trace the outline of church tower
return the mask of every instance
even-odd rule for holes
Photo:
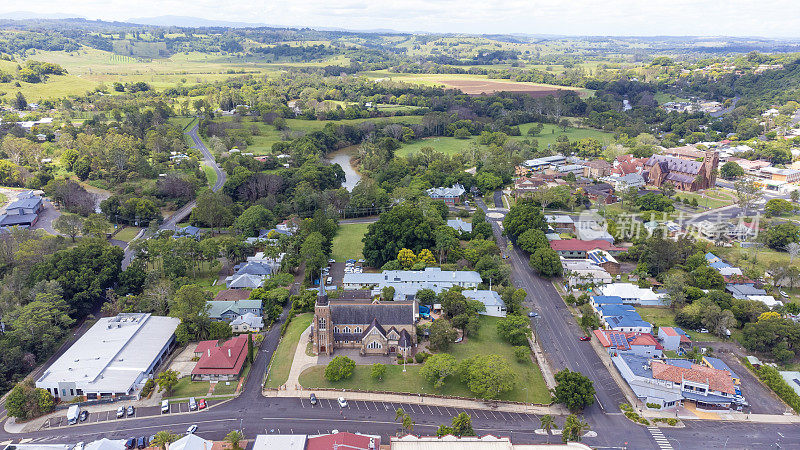
[[[707,186],[698,188],[705,189],[712,188],[715,186],[717,173],[717,169],[719,161],[719,156],[718,152],[709,149],[705,151],[703,163],[703,168],[705,177],[707,181]]]
[[[314,349],[317,354],[323,354],[330,355],[333,351],[333,327],[328,296],[324,284],[324,279],[320,275],[320,284],[317,297],[315,304],[315,312],[313,334]]]

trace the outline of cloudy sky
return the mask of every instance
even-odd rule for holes
[[[674,35],[800,37],[800,12],[795,0],[492,0],[191,0],[38,0],[34,2],[21,2],[17,0],[0,0],[0,14],[23,10],[38,13],[64,13],[94,19],[116,20],[167,15],[189,16],[217,20],[264,23],[283,26],[338,27],[352,29],[391,29],[402,31],[592,35]]]

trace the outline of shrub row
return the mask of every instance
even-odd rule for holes
[[[800,396],[794,391],[792,387],[788,385],[777,369],[763,364],[759,369],[755,369],[746,359],[742,359],[743,363],[752,371],[757,374],[759,378],[785,402],[797,412],[800,413]]]

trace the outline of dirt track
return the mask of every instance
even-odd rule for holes
[[[558,95],[565,90],[556,87],[540,85],[526,84],[506,81],[492,80],[459,80],[455,79],[442,81],[443,84],[449,87],[456,88],[469,95],[485,95],[503,91],[508,92],[525,93],[534,97],[544,97],[550,95]]]

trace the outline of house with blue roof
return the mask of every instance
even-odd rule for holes
[[[196,239],[200,236],[201,230],[200,228],[192,225],[188,225],[183,227],[177,228],[174,234],[173,233],[173,238],[186,237],[191,237]]]
[[[633,307],[629,305],[619,304],[606,304],[604,305],[598,305],[596,309],[597,313],[604,328],[623,332],[648,333],[652,333],[652,324],[643,320]]]
[[[472,233],[472,224],[464,221],[460,218],[452,219],[447,220],[447,225],[452,228],[459,232],[466,233]]]
[[[705,254],[705,258],[706,260],[709,264],[723,262],[722,259],[710,252],[709,252]]]

